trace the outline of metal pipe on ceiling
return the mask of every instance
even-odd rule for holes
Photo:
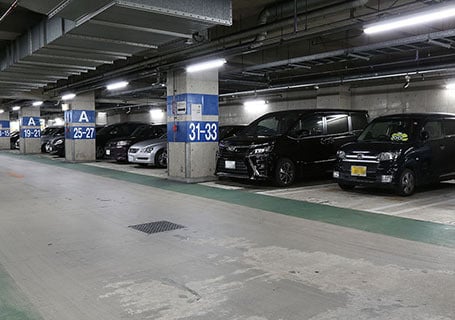
[[[15,0],[5,12],[0,18],[0,22],[1,22],[16,8],[18,4],[19,0]]]

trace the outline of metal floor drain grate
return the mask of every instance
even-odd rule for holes
[[[178,229],[185,228],[184,226],[167,221],[156,221],[158,222],[154,222],[136,225],[129,226],[129,227],[148,234],[156,233],[174,230]]]

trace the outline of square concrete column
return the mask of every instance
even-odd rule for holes
[[[8,111],[0,114],[0,150],[10,149],[10,119]]]
[[[92,92],[76,96],[69,104],[69,110],[65,111],[65,157],[67,161],[74,162],[88,162],[96,160],[96,140],[95,123],[96,119],[95,112],[95,96],[93,92]]]
[[[318,95],[316,99],[316,108],[326,108],[333,109],[337,108],[344,109],[352,109],[351,102],[351,94],[349,86],[343,86],[338,87],[338,93],[327,95]]]
[[[20,123],[20,153],[28,154],[41,153],[41,138],[40,115],[40,107],[22,107],[19,113]]]
[[[210,70],[197,73],[187,73],[183,71],[169,72],[167,80],[167,113],[168,135],[168,175],[170,179],[184,181],[188,183],[215,180],[216,153],[218,146],[218,70]]]

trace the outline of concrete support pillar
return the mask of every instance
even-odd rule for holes
[[[347,109],[352,109],[351,102],[351,94],[349,86],[339,86],[338,89],[338,93],[327,95],[322,94],[317,96],[316,103],[316,108],[327,108],[332,109],[336,108]]]
[[[10,119],[8,111],[0,114],[0,150],[9,149],[10,149]]]
[[[69,110],[65,111],[65,157],[67,161],[74,162],[87,162],[96,160],[96,141],[95,122],[96,118],[95,111],[95,96],[93,92],[76,96],[69,104]]]
[[[41,139],[40,116],[40,107],[22,107],[19,113],[20,123],[20,153],[28,154],[39,153],[41,152]]]
[[[183,71],[169,72],[167,80],[167,113],[168,135],[168,175],[170,179],[184,181],[189,183],[213,180],[216,162],[216,152],[218,145],[218,69],[194,73],[187,73]]]

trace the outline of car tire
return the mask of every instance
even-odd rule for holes
[[[339,187],[343,190],[348,191],[352,190],[356,187],[355,186],[354,184],[342,183],[338,183]]]
[[[96,146],[96,158],[99,159],[103,159],[104,157],[104,152],[105,154],[104,148],[100,146]]]
[[[408,196],[412,195],[415,191],[416,185],[416,180],[415,175],[413,171],[409,169],[405,169],[400,175],[396,189],[397,193],[402,196]]]
[[[158,151],[155,157],[155,163],[157,167],[163,168],[167,167],[167,150],[166,150],[163,149]]]
[[[280,159],[279,159],[275,167],[274,177],[274,181],[277,186],[282,187],[287,187],[293,184],[295,180],[296,174],[295,166],[294,164],[290,159],[286,158],[282,158]]]

